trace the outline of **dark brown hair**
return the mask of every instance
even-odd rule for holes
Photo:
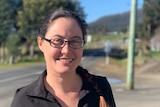
[[[53,11],[53,9],[45,18],[42,23],[42,25],[39,30],[39,35],[43,37],[44,37],[50,24],[55,20],[62,17],[68,18],[72,18],[76,20],[80,27],[82,31],[84,41],[85,39],[85,37],[84,37],[86,34],[86,29],[87,25],[85,21],[81,16],[80,18],[80,15],[72,11],[66,10],[57,10]]]
[[[96,81],[93,80],[93,76],[89,73],[88,72],[87,70],[82,68],[83,67],[78,66],[76,72],[77,70],[77,72],[82,78],[83,79],[88,81],[98,94],[99,96],[99,100],[100,98],[99,103],[99,107],[111,107],[109,105],[104,98],[100,93],[101,89]]]

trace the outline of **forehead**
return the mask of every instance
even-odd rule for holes
[[[79,25],[75,19],[71,18],[67,18],[61,17],[63,18],[59,18],[50,23],[50,25],[49,25],[47,33],[52,33],[52,35],[57,35],[66,36],[70,36],[68,35],[73,36],[82,35],[82,31]]]
[[[80,26],[76,20],[77,19],[65,17],[61,17],[56,19],[50,23],[50,26],[58,26],[56,27],[60,26],[64,26],[63,27],[67,26],[68,27],[80,27]]]

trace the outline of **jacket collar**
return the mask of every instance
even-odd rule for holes
[[[47,97],[48,92],[45,87],[44,82],[44,78],[47,74],[46,69],[39,77],[37,80],[32,83],[27,87],[27,92],[26,90],[27,95],[32,96],[36,96],[45,98],[46,97]]]

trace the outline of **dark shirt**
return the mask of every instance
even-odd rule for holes
[[[47,91],[44,85],[44,76],[46,76],[46,71],[42,73],[38,79],[29,85],[24,87],[17,90],[11,105],[11,107],[61,107],[61,106],[55,98],[51,93]],[[80,99],[78,105],[78,107],[99,107],[99,96],[92,87],[86,80],[83,80],[83,83],[80,94]],[[106,78],[104,77],[97,76],[93,76],[94,79],[99,83],[102,88],[102,93],[104,97],[107,102],[108,104],[109,102],[110,107],[116,107],[115,104],[111,89],[111,88]]]

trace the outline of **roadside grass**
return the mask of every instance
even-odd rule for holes
[[[38,56],[40,57],[27,57],[24,59],[20,61],[16,62],[12,64],[2,64],[0,65],[0,69],[9,69],[13,68],[24,67],[32,65],[35,65],[44,63],[44,60],[42,56]]]
[[[151,57],[154,59],[160,59],[160,52],[150,52]]]
[[[99,68],[103,68],[101,70],[101,72],[114,72],[125,73],[127,69],[126,63],[127,65],[127,60],[125,59],[118,59],[118,60],[114,58],[110,57],[109,59],[109,63],[107,65],[106,62],[105,58],[103,58],[98,61],[97,62],[96,64]]]
[[[24,67],[28,66],[35,65],[43,63],[44,62],[17,62],[19,63],[15,63],[11,65],[6,64],[0,65],[0,69],[10,69],[15,68]]]

